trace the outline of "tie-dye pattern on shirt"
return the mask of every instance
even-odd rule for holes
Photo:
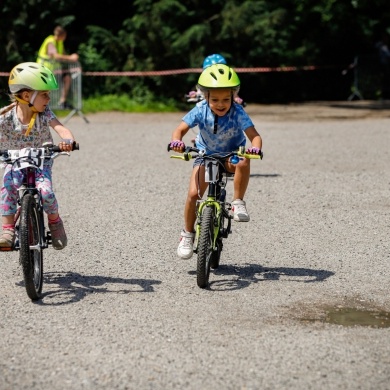
[[[202,150],[206,150],[206,154],[225,152],[229,152],[235,150],[240,146],[245,146],[246,142],[245,130],[254,125],[250,118],[243,108],[238,104],[234,103],[228,113],[222,117],[218,117],[218,125],[216,134],[214,134],[214,124],[215,116],[211,110],[206,100],[196,103],[196,106],[181,119],[191,128],[198,126],[199,130],[196,140],[197,147]]]

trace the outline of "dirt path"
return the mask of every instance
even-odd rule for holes
[[[264,139],[264,160],[252,163],[250,184],[246,198],[251,218],[250,223],[236,223],[224,247],[220,268],[210,276],[210,290],[196,287],[196,258],[184,261],[177,258],[176,252],[191,164],[169,158],[166,148],[172,130],[180,121],[181,113],[159,114],[100,113],[88,116],[88,125],[77,115],[68,122],[80,143],[80,151],[56,160],[54,170],[56,190],[70,245],[63,251],[45,250],[44,298],[36,305],[27,300],[16,253],[1,253],[0,358],[0,388],[6,390],[26,389],[35,390],[172,390],[224,389],[229,390],[341,389],[388,390],[390,381],[390,328],[362,326],[363,316],[355,327],[329,323],[330,313],[350,308],[376,314],[385,325],[390,311],[389,287],[390,187],[390,110],[361,103],[325,104],[246,107]]]
[[[390,101],[354,101],[350,102],[316,102],[301,104],[275,105],[248,105],[247,110],[250,115],[257,114],[261,114],[263,121],[301,121],[342,120],[350,119],[351,120],[379,118],[390,118]]]

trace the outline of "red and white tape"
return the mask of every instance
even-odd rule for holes
[[[82,76],[125,76],[129,77],[142,76],[162,76],[182,74],[195,73],[201,73],[203,69],[201,68],[189,68],[187,69],[179,69],[156,71],[128,71],[96,72],[88,71],[82,72]],[[304,66],[300,67],[291,66],[287,67],[264,67],[242,68],[233,68],[238,73],[253,73],[276,72],[311,71],[321,69],[330,68],[334,68],[337,66]],[[0,72],[0,76],[9,76],[9,72]]]

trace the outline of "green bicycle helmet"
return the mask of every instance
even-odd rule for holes
[[[204,89],[219,88],[230,88],[235,89],[240,86],[240,81],[238,76],[234,70],[228,66],[224,64],[214,64],[204,69],[199,78],[198,83],[199,86]]]
[[[54,90],[58,89],[58,84],[52,72],[46,67],[40,64],[33,62],[26,62],[17,65],[11,70],[8,83],[11,93],[16,93],[23,89],[27,89],[39,91]]]

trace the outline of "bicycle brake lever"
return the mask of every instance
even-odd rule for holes
[[[68,152],[63,151],[65,152],[59,152],[53,153],[52,157],[50,158],[53,160],[55,159],[61,155],[65,155],[70,156],[70,153]]]

